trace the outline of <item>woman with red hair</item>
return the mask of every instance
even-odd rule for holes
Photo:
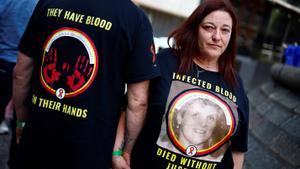
[[[148,111],[144,126],[132,152],[132,153],[124,151],[124,156],[113,156],[113,169],[122,168],[117,165],[118,158],[125,157],[127,164],[131,163],[131,168],[138,169],[182,169],[186,168],[227,169],[241,169],[244,161],[244,154],[247,150],[247,140],[249,111],[248,100],[244,90],[242,82],[235,69],[237,22],[236,16],[233,8],[229,1],[223,0],[205,0],[199,6],[187,19],[184,23],[172,32],[169,37],[173,42],[168,49],[165,49],[159,53],[157,57],[161,70],[161,77],[153,80],[151,83]],[[200,98],[203,100],[208,100],[219,107],[225,118],[214,118],[208,115],[213,113],[213,109],[196,106],[192,106],[193,104],[188,108],[183,106],[191,100],[198,100],[194,98]],[[222,132],[220,137],[206,147],[201,147],[195,143],[201,142],[207,134],[208,130],[204,130],[195,126],[204,126],[213,125],[216,131]],[[185,121],[185,131],[188,131],[185,137],[192,141],[188,142],[175,135]],[[190,111],[184,116],[177,117],[177,110],[185,108]],[[219,123],[223,125],[214,125],[209,123]],[[183,123],[174,124],[178,120]],[[222,120],[222,123],[215,120]],[[201,117],[206,117],[197,121]],[[121,142],[117,139],[116,143]],[[215,138],[206,139],[211,140]]]

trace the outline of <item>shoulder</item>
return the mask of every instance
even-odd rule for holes
[[[37,1],[33,0],[20,0],[18,3],[18,5],[15,5],[16,15],[18,15],[17,21],[18,20],[19,22],[23,22],[24,26],[26,26],[26,24],[30,17],[37,3]]]
[[[126,16],[126,15],[130,17],[132,18],[130,19],[144,20],[148,20],[148,18],[144,11],[133,3],[132,1],[126,0],[120,0],[122,1],[117,1],[118,3],[122,3],[118,5],[118,8],[121,12],[122,10],[122,16]]]
[[[240,76],[238,72],[235,72],[236,82],[237,82],[235,90],[236,90],[236,92],[240,93],[245,95],[245,91],[242,78]]]
[[[145,13],[142,9],[137,6],[132,2],[128,0],[122,0],[120,1],[118,0],[116,1],[121,3],[117,6],[119,7],[115,7],[117,12],[114,11],[114,14],[117,15],[118,19],[121,23],[121,25],[126,31],[131,32],[132,35],[133,33],[133,36],[137,36],[142,34],[146,32],[148,34],[150,34],[150,32],[152,37],[152,28],[152,27],[147,15]]]
[[[9,0],[1,0],[0,7],[0,11],[1,17],[4,16],[4,15],[7,10],[7,8],[8,8],[10,4],[12,4],[13,1]]]
[[[177,60],[177,59],[174,53],[171,48],[167,48],[160,50],[157,54],[157,56],[159,63],[162,62],[166,62],[171,61],[176,62]]]
[[[249,103],[246,91],[245,91],[242,78],[240,77],[238,73],[236,73],[237,85],[235,89],[235,93],[237,97],[238,104],[241,110],[244,112],[248,114],[249,110]]]
[[[169,76],[170,73],[172,73],[177,70],[177,59],[175,55],[172,50],[173,49],[167,48],[159,51],[157,55],[157,62],[160,68],[162,74]]]
[[[31,14],[31,12],[34,8],[37,2],[34,0],[1,0],[0,8],[0,12],[1,16],[6,17],[25,17],[22,15],[28,16],[26,15],[30,16]]]

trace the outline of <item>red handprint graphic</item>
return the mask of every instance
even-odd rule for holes
[[[52,48],[46,54],[44,59],[44,63],[45,65],[43,69],[43,73],[45,81],[49,84],[50,84],[51,86],[54,81],[58,81],[60,77],[61,73],[56,69],[57,65],[57,50]]]
[[[67,85],[70,89],[71,91],[75,91],[80,88],[84,84],[91,74],[93,69],[94,68],[90,66],[88,58],[85,56],[79,56],[76,62],[76,63],[73,74],[67,76]],[[63,69],[64,71],[68,71],[70,66],[68,63],[64,63],[66,64],[63,64]]]

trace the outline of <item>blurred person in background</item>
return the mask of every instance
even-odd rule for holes
[[[33,10],[36,4],[36,0],[1,0],[0,7],[0,80],[1,84],[0,91],[0,134],[9,134],[9,121],[11,126],[12,132],[8,165],[11,169],[15,169],[16,145],[15,135],[16,127],[16,119],[15,115],[13,111],[12,96],[12,77],[13,69],[16,63],[18,50],[17,47],[21,37],[26,27]]]
[[[0,92],[0,134],[4,134],[9,132],[7,124],[5,121],[5,110],[12,110],[13,104],[8,104],[12,96],[12,75],[13,69],[17,59],[17,54],[18,50],[17,47],[20,39],[25,29],[34,7],[36,3],[35,0],[2,0],[0,6],[0,79],[1,83]],[[10,116],[12,115],[7,114],[8,119]],[[7,113],[12,113],[11,111]]]

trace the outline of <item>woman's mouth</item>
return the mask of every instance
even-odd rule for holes
[[[193,129],[194,132],[198,134],[205,134],[207,132],[205,130],[199,129]]]
[[[215,48],[221,48],[221,46],[216,44],[209,44],[207,45]]]

